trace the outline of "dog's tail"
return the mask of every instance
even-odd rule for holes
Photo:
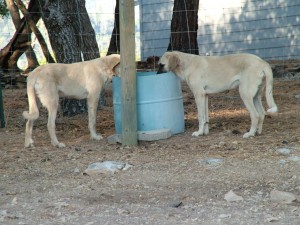
[[[32,76],[31,78],[30,75],[27,79],[27,91],[29,107],[29,111],[24,111],[23,113],[23,117],[26,119],[35,121],[39,116],[39,112],[36,100],[35,86],[34,88],[36,81],[36,76]]]
[[[278,108],[274,100],[273,95],[273,75],[272,70],[270,66],[271,65],[267,65],[264,71],[266,79],[266,98],[269,109],[266,111],[269,113],[274,113],[278,111]]]

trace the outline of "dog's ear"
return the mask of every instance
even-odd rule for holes
[[[179,58],[176,54],[172,53],[173,54],[169,54],[168,59],[168,66],[170,71],[174,71],[179,65]]]
[[[121,67],[119,62],[118,64],[113,67],[113,71],[115,75],[116,74],[118,77],[121,73]]]
[[[113,71],[115,67],[118,66],[119,62],[120,64],[120,55],[118,54],[113,54],[109,56],[109,61],[108,59],[109,66]]]
[[[104,61],[105,59],[105,63],[107,68],[107,74],[110,74],[112,76],[117,74],[117,75],[119,74],[119,70],[118,70],[120,62],[120,55],[118,54],[113,54],[109,55],[103,58]]]

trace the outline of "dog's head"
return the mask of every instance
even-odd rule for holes
[[[168,72],[170,71],[175,72],[179,65],[179,58],[176,52],[167,52],[163,54],[163,55],[160,59],[158,65],[159,65],[158,74]]]

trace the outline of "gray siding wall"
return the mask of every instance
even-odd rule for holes
[[[173,7],[173,0],[140,0],[140,30],[141,52],[141,58],[145,59],[150,56],[161,56],[167,49],[169,43],[170,35],[171,23]]]
[[[219,3],[211,5],[209,0],[200,0],[198,38],[199,49],[200,55],[221,55],[239,52],[246,52],[255,54],[266,59],[281,59],[300,58],[300,0],[257,0],[213,1]],[[155,55],[160,56],[166,51],[169,41],[173,4],[173,0],[140,0],[141,36],[141,55],[142,59]]]

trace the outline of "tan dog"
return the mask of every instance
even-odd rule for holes
[[[96,111],[100,93],[106,81],[111,80],[113,75],[115,75],[114,69],[120,62],[120,56],[116,54],[92,60],[70,64],[61,64],[57,63],[53,64],[47,64],[39,67],[30,73],[27,79],[27,91],[29,106],[29,112],[24,110],[23,115],[28,120],[26,124],[25,147],[29,147],[33,146],[32,134],[33,124],[35,120],[39,117],[39,112],[36,99],[36,95],[44,107],[46,107],[48,111],[48,122],[47,126],[51,140],[52,145],[58,147],[65,147],[65,144],[58,142],[55,131],[55,121],[59,104],[59,96],[69,97],[79,99],[87,99],[88,109],[89,125],[88,125],[92,139],[101,140],[102,136],[97,134],[95,129],[96,117]]]
[[[199,130],[191,134],[194,136],[204,135],[209,133],[208,122],[209,122],[208,111],[208,94],[221,92],[227,90],[239,87],[239,93],[244,103],[250,114],[251,120],[251,127],[249,132],[245,133],[243,137],[247,138],[260,134],[262,130],[265,113],[261,100],[264,78],[266,81],[266,98],[270,113],[277,112],[278,109],[274,101],[272,92],[273,80],[273,75],[270,65],[257,56],[249,54],[236,54],[224,56],[200,56],[174,51],[176,52],[166,52],[161,58],[159,62],[159,69],[158,73],[165,71],[171,71],[181,78],[186,81],[194,95],[196,102],[198,112]]]

